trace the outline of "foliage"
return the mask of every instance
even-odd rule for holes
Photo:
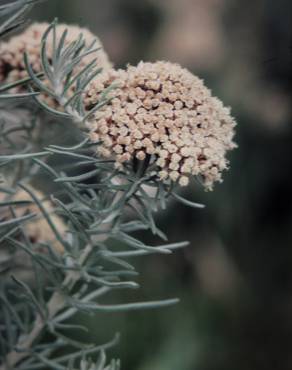
[[[15,129],[10,129],[8,120],[2,122],[1,138],[9,149],[9,154],[0,156],[0,165],[2,170],[0,207],[9,209],[9,218],[5,217],[0,224],[0,251],[9,248],[11,261],[18,250],[30,258],[34,284],[19,279],[7,269],[7,259],[0,261],[0,298],[1,302],[0,319],[1,369],[57,369],[110,370],[119,369],[119,361],[113,361],[107,367],[104,351],[117,343],[118,335],[104,345],[84,344],[70,338],[70,330],[89,330],[85,327],[72,324],[70,320],[77,312],[92,314],[168,306],[177,303],[177,298],[151,302],[109,303],[106,297],[121,289],[137,289],[138,285],[133,279],[137,274],[131,260],[136,257],[155,253],[166,254],[189,243],[183,242],[166,244],[167,236],[157,227],[153,215],[160,208],[165,209],[171,196],[191,207],[202,207],[177,195],[174,184],[162,184],[151,172],[151,162],[134,160],[123,169],[117,169],[112,160],[99,159],[94,155],[95,149],[84,133],[84,139],[70,147],[50,145],[37,152],[32,152],[35,126],[43,122],[37,122],[37,117],[32,115],[30,124],[21,122]],[[57,21],[54,21],[43,36],[41,48],[41,55],[43,70],[40,75],[36,75],[30,65],[29,55],[24,55],[30,81],[31,97],[44,109],[50,113],[73,122],[85,131],[87,119],[104,105],[109,100],[109,92],[116,86],[110,86],[90,112],[86,112],[82,104],[82,92],[91,80],[101,71],[92,63],[76,74],[75,68],[85,56],[95,51],[94,44],[86,48],[82,34],[75,42],[65,45],[66,31],[58,42],[56,36]],[[54,237],[63,247],[63,253],[57,252],[52,243],[41,240],[31,241],[27,233],[27,226],[39,216],[45,219]],[[3,35],[22,23],[22,16],[33,1],[21,1],[0,8],[4,15],[13,10],[14,14],[2,27]],[[26,192],[40,215],[31,213],[17,216],[16,209],[24,203],[14,201],[12,196],[19,188]],[[56,190],[41,199],[31,185],[42,174]],[[141,230],[149,230],[165,243],[154,246],[145,244],[132,234]],[[66,233],[60,233],[51,212],[60,216],[66,226]],[[53,34],[53,58],[49,60],[46,51],[48,34]],[[43,95],[50,96],[57,102],[60,109],[52,108],[41,99]],[[14,141],[16,132],[26,137],[26,146],[22,148]],[[48,210],[44,203],[49,198],[54,205],[54,211]],[[73,83],[77,87],[72,97],[67,94]],[[10,98],[13,102],[16,95],[5,93],[0,99]],[[90,361],[89,356],[99,355],[96,363]],[[67,160],[65,171],[59,164]],[[11,86],[3,86],[1,92],[7,91]]]

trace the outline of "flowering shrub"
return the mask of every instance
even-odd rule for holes
[[[0,90],[1,117],[4,122],[0,138],[10,149],[1,155],[0,222],[0,370],[50,368],[54,369],[119,370],[119,361],[114,360],[107,366],[105,351],[117,342],[117,336],[104,345],[86,344],[73,340],[67,330],[77,328],[69,321],[77,312],[96,313],[161,307],[177,303],[177,298],[158,301],[108,304],[103,298],[116,290],[138,288],[137,283],[129,279],[135,274],[135,269],[128,259],[155,253],[166,254],[189,244],[181,242],[151,246],[131,235],[137,230],[149,230],[165,242],[166,236],[156,225],[153,215],[158,209],[165,209],[171,197],[195,208],[203,207],[176,194],[181,186],[187,186],[192,177],[199,177],[207,189],[211,189],[215,181],[221,181],[221,173],[227,166],[226,152],[235,146],[233,139],[235,123],[229,112],[218,99],[213,97],[201,80],[179,66],[167,62],[139,63],[137,67],[130,66],[125,70],[112,70],[105,52],[95,48],[92,34],[75,26],[60,25],[55,21],[50,25],[36,24],[1,45],[0,66],[1,85]],[[32,109],[31,118],[34,123],[40,113],[26,102],[34,99],[45,111],[70,121],[84,136],[83,140],[70,146],[45,145],[37,152],[32,150],[31,142],[35,140],[34,125],[19,124],[12,129],[8,127],[12,116],[5,114],[8,102],[15,104],[24,100],[23,109]],[[34,1],[23,0],[0,7],[7,19],[0,31],[1,36],[17,26],[23,15]],[[40,173],[46,178],[46,192],[38,182]],[[90,360],[90,355],[99,354],[95,363]],[[18,135],[25,137],[25,145],[17,140]],[[41,132],[43,122],[36,122]]]

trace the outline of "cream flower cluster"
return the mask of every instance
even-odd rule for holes
[[[41,41],[43,35],[49,26],[49,23],[35,23],[30,26],[22,33],[13,37],[9,41],[0,44],[0,83],[9,83],[17,81],[28,76],[25,66],[24,59],[24,52],[28,52],[29,60],[33,69],[36,73],[42,70],[40,57]],[[59,40],[66,29],[68,31],[65,43],[67,45],[78,39],[79,35],[82,34],[84,38],[86,46],[89,46],[96,38],[96,48],[100,48],[98,51],[83,58],[77,68],[77,70],[81,70],[94,59],[97,59],[97,66],[106,69],[110,69],[111,65],[101,43],[89,30],[76,26],[63,24],[59,24],[56,28],[57,41]],[[52,31],[48,37],[47,48],[48,57],[52,56],[53,46],[53,38]],[[16,87],[13,92],[21,92],[24,87]]]
[[[154,63],[148,63],[140,62],[136,67],[130,66],[125,70],[109,70],[99,75],[89,86],[84,99],[87,109],[92,108],[99,100],[102,92],[114,82],[118,87],[111,92],[111,99],[102,110],[95,113],[89,122],[90,136],[92,141],[99,144],[97,148],[99,154],[104,157],[114,157],[118,166],[135,158],[142,161],[148,156],[155,159],[158,177],[163,181],[169,181],[177,182],[182,186],[188,185],[191,176],[200,176],[203,180],[205,187],[211,189],[214,181],[221,181],[221,172],[229,166],[226,157],[226,152],[236,146],[233,141],[235,121],[230,114],[229,108],[224,107],[221,101],[211,95],[210,90],[204,86],[203,81],[178,65],[163,61]]]

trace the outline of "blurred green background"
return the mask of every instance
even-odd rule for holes
[[[116,329],[122,333],[121,344],[111,354],[121,357],[124,370],[292,370],[292,128],[291,123],[292,41],[292,0],[259,0],[253,1],[209,0],[49,0],[34,9],[31,16],[33,20],[52,21],[55,16],[61,21],[85,26],[99,36],[116,67],[122,67],[129,63],[134,64],[141,60],[154,60],[162,59],[180,63],[204,79],[213,92],[231,107],[238,122],[236,140],[240,147],[230,155],[231,170],[225,174],[223,184],[217,185],[214,192],[205,193],[198,187],[189,190],[186,196],[207,206],[204,210],[189,209],[177,204],[171,205],[167,211],[156,216],[170,241],[191,240],[191,246],[170,256],[152,256],[136,262],[141,272],[138,281],[142,283],[142,289],[122,300],[165,298],[179,296],[182,303],[172,308],[126,314],[102,314],[89,320],[93,331],[86,340],[102,341],[110,338]],[[141,237],[152,242],[148,234]]]

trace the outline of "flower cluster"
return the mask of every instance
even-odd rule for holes
[[[0,44],[0,83],[2,82],[9,83],[17,81],[28,76],[25,66],[24,59],[24,52],[28,53],[30,62],[35,73],[42,71],[42,68],[40,54],[42,36],[49,27],[49,23],[34,23],[19,35],[12,37],[8,42]],[[108,57],[103,48],[101,43],[89,30],[76,26],[61,24],[56,26],[56,38],[58,43],[64,31],[67,29],[67,34],[65,42],[66,46],[77,39],[81,33],[84,38],[86,46],[90,46],[95,39],[96,41],[96,47],[100,49],[93,54],[88,55],[84,57],[78,66],[78,70],[82,69],[94,59],[97,59],[97,64],[99,68],[107,69],[111,67]],[[47,53],[48,57],[52,56],[53,46],[53,36],[51,31],[47,41]],[[24,88],[22,86],[15,88],[14,92],[20,92]]]
[[[211,189],[214,182],[221,181],[221,172],[229,166],[226,157],[227,151],[235,147],[233,140],[235,122],[230,113],[229,108],[224,107],[221,101],[215,98],[200,79],[178,65],[167,62],[146,63],[141,62],[136,66],[130,66],[125,70],[113,70],[106,54],[98,41],[101,48],[95,55],[87,55],[76,68],[80,70],[97,57],[97,65],[104,70],[91,83],[84,93],[84,106],[88,111],[96,105],[104,95],[104,90],[114,83],[117,87],[110,92],[111,99],[98,111],[92,115],[88,122],[91,140],[98,144],[98,152],[101,156],[115,158],[117,167],[134,159],[142,161],[147,160],[156,165],[155,170],[159,179],[165,182],[176,182],[183,186],[188,185],[191,176],[197,176],[201,178],[206,188]],[[34,71],[41,72],[40,43],[41,38],[49,24],[32,24],[23,34],[12,38],[0,47],[0,81],[13,82],[27,76],[22,53],[27,52]],[[72,42],[82,33],[87,46],[96,38],[87,30],[75,26],[57,25],[57,40],[62,36],[63,30],[68,29],[66,44]],[[47,50],[48,58],[52,55],[54,45],[52,33],[48,36]],[[54,99],[42,94],[48,105],[54,107],[58,106]],[[75,86],[71,85],[69,96],[74,92]]]
[[[114,157],[118,166],[135,158],[142,161],[148,156],[154,159],[156,166],[156,174],[164,182],[170,181],[177,182],[182,186],[186,186],[189,182],[189,178],[193,175],[201,177],[206,188],[211,189],[214,182],[221,180],[221,171],[227,168],[226,152],[236,146],[233,141],[235,121],[231,116],[228,108],[224,107],[220,100],[212,96],[210,90],[204,86],[203,81],[178,65],[163,61],[154,63],[148,63],[140,62],[136,67],[130,66],[125,70],[109,70],[99,75],[90,85],[85,94],[84,102],[87,109],[97,104],[104,89],[114,83],[119,87],[111,91],[111,98],[101,111],[96,112],[89,121],[90,137],[92,141],[99,144],[97,148],[99,154],[105,157]]]
[[[0,193],[0,201],[27,202],[23,204],[19,203],[14,206],[13,209],[15,217],[20,217],[31,214],[35,214],[35,217],[25,222],[23,225],[24,230],[31,243],[35,244],[40,243],[49,243],[57,253],[64,253],[64,246],[58,241],[44,216],[36,204],[32,202],[32,199],[26,191],[20,189],[16,193],[11,196],[5,196],[4,193]],[[44,196],[40,191],[33,189],[35,195],[42,203],[48,213],[49,213],[51,220],[56,227],[60,234],[64,235],[66,230],[63,222],[60,217],[55,214],[52,203],[47,200],[43,202]],[[1,215],[4,219],[10,219],[12,215],[10,210],[4,207],[4,211],[1,211]]]

